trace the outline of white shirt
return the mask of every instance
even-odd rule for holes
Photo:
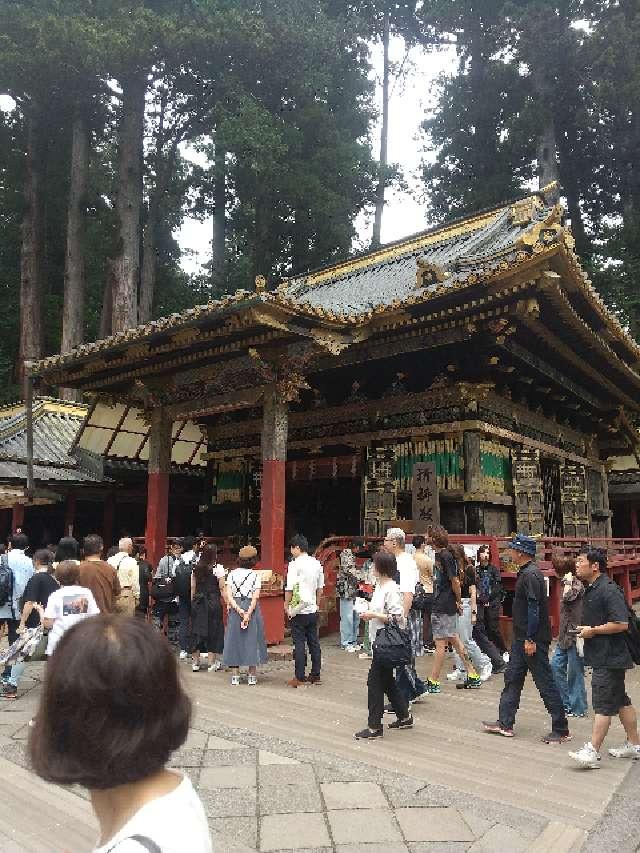
[[[312,614],[317,612],[319,608],[316,602],[316,590],[324,588],[324,577],[322,565],[316,558],[304,553],[289,563],[287,575],[286,590],[293,591],[295,584],[298,583],[299,589],[300,601],[306,603],[296,611],[300,614]]]
[[[251,598],[254,592],[261,588],[261,577],[259,573],[251,569],[241,568],[236,568],[229,572],[226,583],[232,597],[242,596]]]
[[[136,599],[140,598],[139,575],[139,568],[136,560],[125,552],[120,552],[111,557],[107,561],[117,572],[119,581],[122,589],[131,588],[133,594]]]
[[[135,841],[126,841],[137,834],[152,839],[164,853],[211,853],[213,849],[208,826],[203,807],[188,777],[183,777],[182,781],[172,792],[151,801],[142,806],[116,835],[104,846],[95,848],[94,853],[106,853],[115,847],[114,853],[144,853],[145,848]]]
[[[48,656],[52,654],[59,640],[68,629],[78,622],[90,616],[99,614],[99,609],[92,593],[89,589],[75,585],[62,587],[52,592],[48,599],[43,618],[54,620],[52,628],[50,629],[46,652]]]
[[[381,581],[379,578],[374,589],[369,607],[369,611],[384,613],[397,616],[399,624],[404,628],[404,611],[402,595],[397,584],[391,579]],[[369,621],[369,634],[370,642],[373,643],[376,635],[384,623],[380,620],[374,618]]]
[[[414,559],[410,554],[404,552],[396,555],[396,560],[400,578],[399,589],[401,593],[409,593],[414,594],[416,586],[419,580],[419,572]]]

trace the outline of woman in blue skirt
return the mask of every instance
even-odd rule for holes
[[[240,685],[239,667],[248,667],[248,684],[252,686],[257,684],[256,666],[267,662],[267,655],[263,619],[259,604],[260,590],[260,575],[253,569],[258,559],[255,547],[248,545],[239,550],[238,568],[228,573],[225,589],[225,597],[228,610],[228,616],[224,642],[223,665],[233,669],[231,684]]]

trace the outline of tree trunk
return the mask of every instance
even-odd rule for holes
[[[20,332],[18,362],[16,366],[16,375],[19,382],[23,383],[25,372],[23,363],[27,360],[37,360],[43,357],[43,332],[42,313],[44,233],[42,198],[42,176],[41,171],[44,160],[44,147],[42,139],[42,130],[37,113],[37,105],[32,103],[27,118],[27,131],[24,185],[24,210],[22,224],[20,305]]]
[[[159,192],[155,188],[149,199],[148,215],[144,230],[143,245],[143,259],[140,289],[140,296],[138,314],[138,322],[142,324],[149,322],[152,316],[157,270],[157,253],[156,240],[157,226],[159,219]]]
[[[100,326],[99,335],[100,339],[104,339],[110,336],[112,332],[113,296],[114,266],[115,262],[113,259],[108,259],[106,263],[105,274],[105,283],[103,293],[103,300],[100,321]]]
[[[538,175],[539,189],[543,188],[554,181],[559,181],[559,175],[556,140],[555,126],[552,118],[549,118],[545,125],[541,134],[538,139],[537,150]]]
[[[68,202],[63,311],[61,353],[66,353],[83,342],[84,305],[85,299],[85,264],[84,257],[85,211],[89,162],[89,148],[88,131],[84,115],[79,111],[73,121],[69,198]]]
[[[225,152],[221,146],[216,145],[215,151],[214,174],[214,204],[212,246],[211,283],[214,293],[223,294],[225,289],[225,264],[226,254],[225,250],[226,228],[226,196],[225,181],[226,177]]]
[[[380,149],[380,165],[381,173],[377,188],[374,221],[371,248],[375,249],[381,245],[381,230],[383,210],[385,201],[386,173],[388,162],[388,132],[389,110],[389,50],[390,32],[389,15],[385,13],[383,20],[382,42],[383,48],[383,74],[382,97],[382,119]]]
[[[137,322],[137,301],[140,270],[140,226],[142,203],[142,177],[146,74],[142,72],[123,80],[123,106],[119,134],[117,208],[119,220],[119,251],[114,264],[112,303],[112,334],[135,326]]]

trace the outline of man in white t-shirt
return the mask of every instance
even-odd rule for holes
[[[413,556],[405,551],[405,532],[400,528],[388,528],[382,548],[395,555],[399,574],[399,587],[403,597],[404,614],[408,619],[408,626],[412,634],[412,651],[415,658],[418,648],[422,651],[422,623],[421,614],[416,611],[410,612],[416,587],[419,580],[419,572]],[[410,702],[414,701],[427,692],[427,685],[417,676],[414,659],[412,665],[398,668],[396,672],[396,680],[399,688],[405,698]]]
[[[294,645],[295,677],[286,683],[290,686],[296,688],[304,682],[315,684],[320,683],[321,655],[318,632],[318,611],[324,585],[323,567],[318,560],[308,554],[309,546],[306,537],[298,534],[292,538],[290,545],[291,554],[294,559],[289,563],[285,593],[285,614],[290,617],[291,633]],[[307,678],[305,674],[307,660],[306,646],[308,646],[311,662],[311,672]]]

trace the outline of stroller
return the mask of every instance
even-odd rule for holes
[[[0,665],[11,665],[32,658],[42,641],[44,636],[44,629],[42,624],[34,628],[27,629],[6,649],[0,651]]]

